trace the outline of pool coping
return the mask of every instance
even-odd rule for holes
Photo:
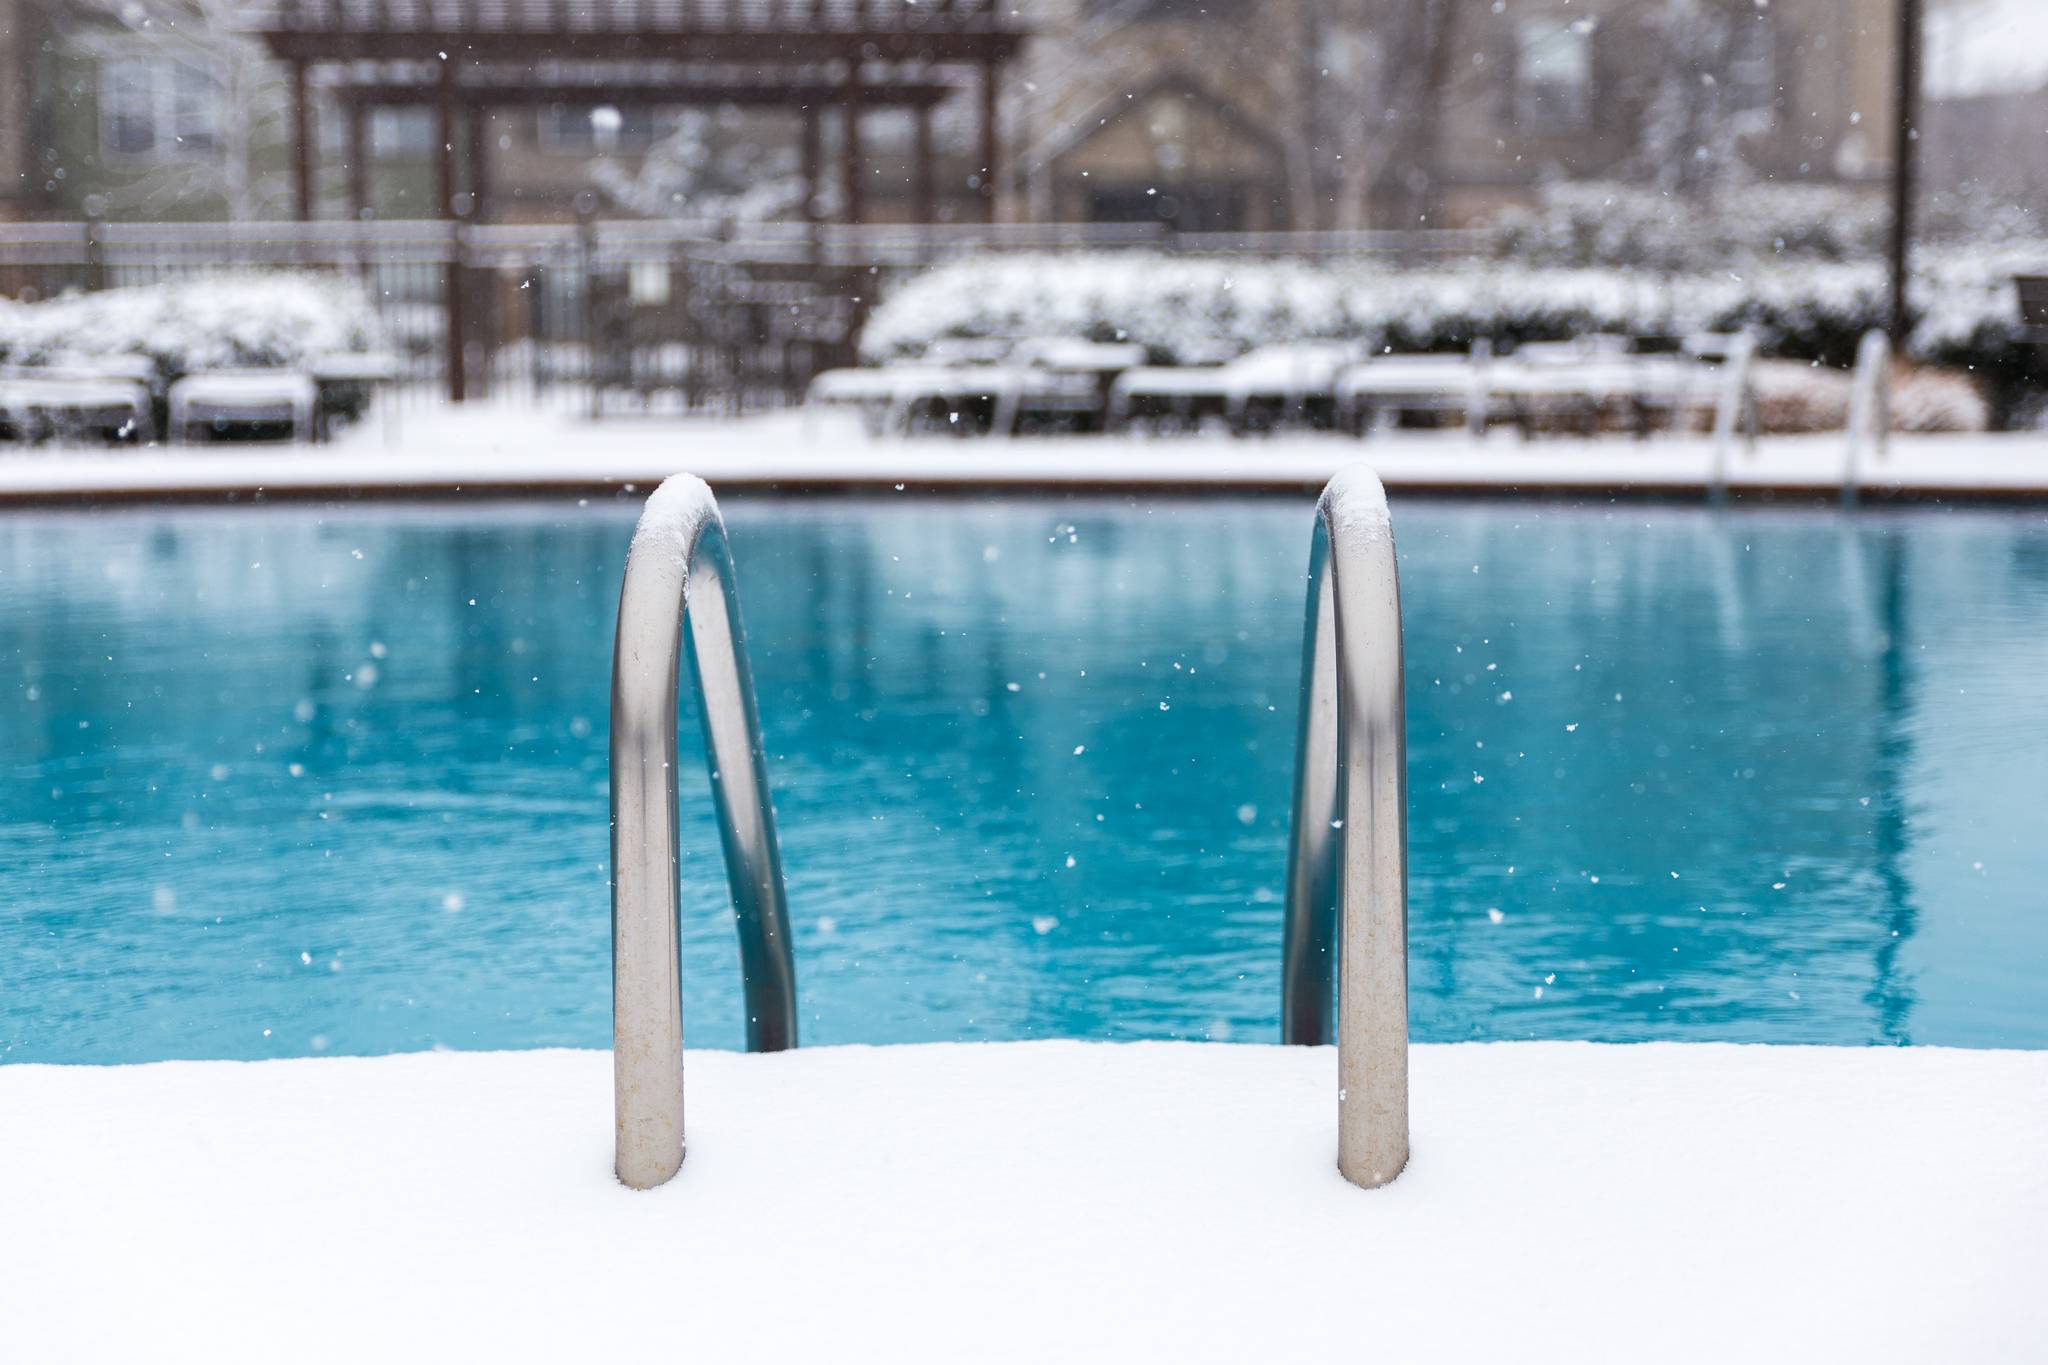
[[[689,1157],[674,1181],[642,1193],[613,1180],[609,1052],[465,1053],[112,1067],[0,1066],[0,1108],[27,1116],[0,1143],[1,1273],[13,1290],[7,1340],[22,1359],[162,1359],[164,1343],[203,1343],[207,1360],[272,1360],[285,1340],[301,1358],[558,1360],[628,1357],[661,1340],[703,1359],[959,1359],[1162,1359],[1580,1359],[1635,1355],[1650,1340],[1665,1359],[2031,1359],[2048,1323],[2038,1225],[2048,1216],[2048,1169],[2036,1158],[2048,1115],[2048,1053],[1662,1044],[1511,1043],[1416,1046],[1412,1159],[1396,1181],[1366,1192],[1336,1172],[1337,1067],[1333,1049],[1186,1043],[1034,1042],[826,1048],[752,1055],[692,1051],[688,1063]]]
[[[786,415],[719,423],[617,419],[602,424],[497,407],[472,413],[438,412],[413,422],[395,440],[361,429],[334,446],[35,451],[0,457],[0,506],[196,502],[220,504],[636,494],[685,469],[724,492],[978,494],[1056,493],[1303,494],[1319,490],[1341,467],[1368,463],[1393,493],[1463,497],[1566,497],[1811,503],[1843,500],[1847,449],[1839,435],[1771,437],[1729,460],[1725,486],[1715,488],[1713,444],[1707,438],[1522,440],[1506,434],[1475,442],[1459,436],[1394,434],[1361,440],[1324,434],[1287,434],[1263,438],[880,440]],[[1886,458],[1862,470],[1855,498],[1879,503],[2048,501],[2048,436],[2023,434],[1895,437]]]

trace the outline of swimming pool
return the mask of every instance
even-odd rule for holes
[[[1408,649],[1413,1027],[1418,1040],[1590,1038],[2048,1047],[2048,829],[2048,521],[2037,511],[1834,512],[1396,499]],[[612,615],[637,498],[617,502],[10,514],[0,520],[0,762],[0,1058],[77,1062],[609,1044],[606,720]],[[1280,916],[1310,500],[983,500],[731,498],[725,499],[781,824],[806,1043],[1061,1037],[1277,1039]],[[737,957],[691,708],[684,708],[685,1023],[692,1047],[739,1044]]]

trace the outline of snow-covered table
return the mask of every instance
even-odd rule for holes
[[[2037,1360],[2048,1337],[2048,1053],[1565,1044],[1422,1046],[1412,1052],[1413,1157],[1398,1181],[1373,1192],[1347,1185],[1335,1170],[1335,1052],[1237,1045],[1028,1043],[688,1055],[689,1159],[668,1186],[636,1194],[613,1180],[609,1053],[554,1052],[113,1067],[0,1066],[0,1352],[5,1361],[778,1361]]]

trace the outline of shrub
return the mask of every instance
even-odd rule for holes
[[[146,356],[154,363],[161,386],[188,372],[221,368],[292,366],[323,352],[368,350],[376,331],[369,303],[356,283],[335,275],[275,272],[190,277],[148,285],[69,294],[35,304],[11,304],[0,310],[0,363],[31,365],[128,355]]]
[[[902,282],[876,307],[862,339],[863,354],[874,360],[915,357],[939,337],[1023,337],[1058,334],[1138,341],[1162,364],[1214,359],[1279,341],[1344,340],[1399,351],[1456,350],[1483,336],[1499,347],[1602,330],[1646,335],[1751,328],[1766,356],[1852,366],[1860,336],[1884,322],[1888,298],[1883,266],[1875,261],[1758,260],[1746,266],[1688,272],[1558,266],[1528,267],[1492,261],[1403,270],[1376,263],[1194,257],[1142,252],[967,257]],[[1911,295],[1917,318],[1908,353],[1921,361],[1966,371],[1982,383],[1995,424],[2009,425],[2048,394],[2048,354],[2022,344],[2012,274],[2048,265],[2048,243],[2000,248],[1948,245],[1919,251]]]

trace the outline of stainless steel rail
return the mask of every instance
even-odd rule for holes
[[[1879,328],[1865,332],[1859,343],[1846,432],[1841,497],[1844,504],[1854,504],[1859,497],[1866,447],[1874,460],[1884,460],[1888,448],[1891,407],[1891,352],[1889,336]]]
[[[1316,1045],[1329,1041],[1333,968],[1342,963],[1337,1040],[1339,1051],[1339,1168],[1347,1180],[1370,1189],[1397,1177],[1408,1157],[1407,894],[1403,646],[1395,549],[1384,490],[1371,471],[1354,466],[1330,481],[1319,502],[1311,553],[1283,952],[1283,1042]]]
[[[1721,385],[1715,408],[1711,442],[1711,460],[1708,483],[1710,496],[1717,501],[1727,497],[1729,466],[1738,428],[1742,429],[1746,448],[1753,456],[1757,445],[1759,420],[1751,376],[1757,339],[1746,329],[1733,338],[1722,358]]]
[[[677,474],[650,496],[632,540],[621,595],[614,657],[611,732],[613,950],[616,1171],[621,1182],[639,1190],[661,1185],[678,1171],[684,1154],[683,1053],[679,945],[677,746],[680,665],[686,625],[716,813],[739,934],[749,1050],[772,1051],[796,1045],[795,974],[765,763],[729,548],[716,501],[701,479]]]

